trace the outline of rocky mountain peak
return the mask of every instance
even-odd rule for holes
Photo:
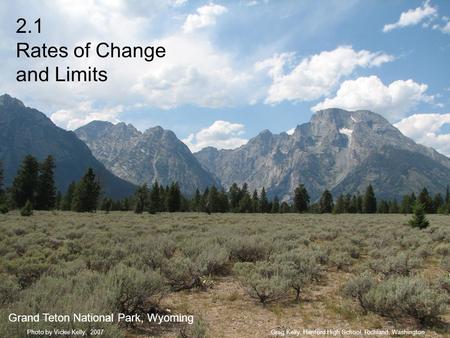
[[[25,106],[22,101],[18,100],[19,99],[14,98],[9,95],[5,93],[6,94],[1,95],[0,98],[0,105],[5,106],[14,106],[25,107]]]
[[[234,182],[239,184],[248,183],[250,189],[259,189],[264,186],[270,195],[277,195],[281,198],[290,199],[292,192],[300,182],[305,184],[313,200],[317,199],[324,190],[328,189],[336,193],[363,191],[369,182],[383,188],[381,192],[383,197],[397,197],[405,193],[409,193],[412,186],[426,186],[435,191],[445,187],[450,180],[450,159],[429,148],[419,145],[403,135],[383,117],[373,112],[363,110],[353,111],[334,108],[319,111],[312,116],[310,122],[297,126],[292,136],[285,133],[274,135],[267,131],[260,133],[246,144],[236,149],[213,151],[206,149],[195,154],[204,167],[218,177],[226,189]],[[428,159],[436,169],[436,173],[430,173],[412,159],[421,157]],[[390,165],[396,156],[403,159],[412,158],[400,169],[391,169]],[[445,179],[432,179],[438,176]],[[387,186],[384,182],[391,181]]]
[[[203,189],[209,186],[220,184],[211,174],[204,170],[198,161],[192,154],[187,146],[178,139],[174,133],[159,126],[150,128],[141,133],[133,125],[122,123],[114,125],[103,125],[107,127],[100,133],[88,133],[89,125],[80,128],[75,131],[78,137],[86,143],[97,158],[109,169],[118,176],[135,184],[152,184],[156,179],[162,184],[169,184],[175,181],[179,182],[182,190],[187,193],[193,193],[197,187]]]

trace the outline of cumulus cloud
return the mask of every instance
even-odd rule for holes
[[[432,114],[415,114],[403,119],[394,125],[402,132],[402,133],[420,143],[434,148],[438,151],[447,156],[450,156],[450,133],[442,133],[441,130],[445,125],[450,125],[450,113],[444,114],[438,114],[434,113]]]
[[[395,29],[416,25],[422,22],[427,19],[434,19],[437,15],[437,9],[430,5],[429,1],[425,1],[423,5],[414,9],[411,9],[405,12],[401,13],[400,17],[398,21],[392,24],[386,24],[383,28],[383,32],[387,32],[391,31]]]
[[[203,107],[215,108],[232,105],[237,102],[245,102],[250,88],[251,75],[234,69],[232,60],[228,55],[221,53],[216,49],[205,39],[188,36],[171,36],[160,41],[170,52],[162,63],[141,73],[136,84],[132,86],[131,91],[140,95],[147,104],[167,109],[186,104],[193,104]]]
[[[382,114],[392,120],[404,117],[407,112],[421,102],[431,102],[434,97],[426,94],[428,86],[425,84],[419,84],[410,79],[406,80],[398,80],[386,85],[376,76],[370,76],[368,77],[360,77],[354,80],[343,81],[334,98],[327,98],[312,108],[313,111],[334,107],[351,110],[367,109]]]
[[[64,109],[54,112],[51,116],[52,121],[59,126],[69,130],[73,130],[95,120],[108,121],[114,123],[120,122],[117,117],[124,110],[123,106],[108,107],[100,109],[95,108],[92,101],[86,101],[79,103],[76,109],[71,110],[69,109]]]
[[[234,149],[248,142],[248,140],[242,137],[245,131],[245,127],[241,124],[218,120],[208,127],[203,129],[196,133],[190,134],[187,138],[182,140],[191,150],[193,152],[198,151],[208,146],[212,146],[221,149]]]
[[[272,77],[273,81],[268,91],[268,95],[266,99],[266,103],[272,104],[284,101],[307,101],[317,99],[329,94],[332,89],[336,86],[343,77],[351,75],[358,67],[366,68],[370,67],[379,66],[384,63],[394,60],[393,56],[380,52],[372,52],[365,50],[356,51],[350,46],[341,46],[331,51],[325,51],[315,55],[305,58],[295,65],[293,53],[284,53],[262,61],[257,63],[255,67],[258,71],[266,70],[268,75]],[[287,68],[294,68],[288,72]]]
[[[227,12],[227,8],[221,5],[213,4],[215,3],[211,3],[200,7],[196,10],[197,14],[189,14],[186,19],[183,26],[183,31],[187,33],[193,32],[194,30],[216,24],[216,18],[221,15]]]

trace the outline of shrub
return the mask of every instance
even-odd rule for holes
[[[203,318],[199,317],[197,317],[192,325],[186,324],[181,327],[178,337],[181,338],[203,338],[207,336],[207,328],[208,326],[206,322]]]
[[[422,260],[410,253],[400,253],[395,256],[388,256],[381,259],[374,260],[369,263],[369,267],[375,272],[380,273],[387,277],[395,275],[404,276],[410,276],[414,270],[420,267]]]
[[[164,280],[160,273],[152,270],[143,271],[120,264],[109,271],[106,277],[106,286],[110,291],[110,297],[111,307],[113,311],[128,314],[142,314],[147,313],[152,309],[158,308],[160,300],[166,293],[167,289],[165,285]]]
[[[417,277],[397,277],[384,280],[374,287],[369,290],[365,297],[368,309],[381,315],[389,317],[393,319],[403,317],[412,317],[422,324],[430,323],[436,321],[440,315],[446,311],[448,298],[444,291],[433,287],[426,281]]]
[[[262,238],[255,236],[249,236],[245,237],[235,237],[227,243],[230,250],[231,258],[243,262],[255,262],[259,260],[263,260],[267,259],[272,251],[272,244],[268,242]]]
[[[347,282],[344,287],[343,292],[344,296],[351,298],[356,299],[363,310],[367,312],[368,308],[367,304],[366,295],[375,284],[375,280],[373,278],[368,272],[364,272],[357,277]]]
[[[449,295],[450,293],[450,274],[446,274],[448,275],[441,277],[438,281],[438,285],[441,289],[445,290]]]
[[[289,283],[282,274],[281,268],[277,265],[266,261],[260,261],[255,263],[250,263],[246,262],[242,263],[236,263],[234,269],[239,278],[246,288],[249,295],[253,298],[258,299],[263,306],[270,302],[277,301],[285,297],[289,288]]]
[[[283,254],[279,255],[275,258],[275,262],[280,265],[283,277],[287,280],[289,286],[295,290],[296,296],[295,300],[298,302],[300,299],[300,293],[305,286],[314,281],[319,281],[322,273],[322,269],[318,263],[315,255],[312,251],[293,250]]]
[[[338,252],[336,253],[335,253],[330,257],[331,265],[336,267],[336,269],[346,271],[348,271],[349,268],[353,263],[352,259],[348,253],[344,252]]]
[[[448,272],[450,272],[450,256],[444,256],[441,260],[440,264],[442,268]]]
[[[229,259],[230,254],[227,249],[218,245],[207,247],[198,255],[196,260],[200,266],[201,270],[207,274],[224,275],[228,273]]]
[[[187,257],[176,256],[168,260],[167,259],[163,267],[163,271],[166,278],[173,291],[179,291],[185,289],[190,289],[202,286],[201,278],[203,274],[200,266],[193,261]]]
[[[20,289],[16,278],[15,277],[8,274],[2,273],[0,273],[0,306],[3,305],[10,303],[15,300],[18,294]]]
[[[21,216],[31,216],[33,213],[33,208],[31,203],[28,199],[27,201],[23,207],[21,208],[20,212]]]

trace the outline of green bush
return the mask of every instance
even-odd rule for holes
[[[15,300],[18,294],[20,289],[19,286],[17,279],[13,276],[5,273],[0,273],[0,306],[10,303]]]
[[[433,287],[426,281],[417,277],[397,277],[384,280],[377,285],[371,288],[366,294],[365,299],[368,309],[381,315],[395,319],[403,317],[412,317],[422,324],[432,323],[438,320],[439,316],[446,311],[448,298],[443,290]]]
[[[105,287],[108,291],[112,311],[127,314],[144,314],[153,309],[158,309],[160,300],[168,292],[163,278],[159,272],[151,270],[143,271],[120,264],[110,270],[106,276],[105,283]]]
[[[208,326],[206,322],[203,318],[197,316],[194,321],[193,325],[186,324],[181,327],[178,337],[181,338],[203,338],[207,336],[207,330]]]
[[[265,239],[260,237],[254,236],[246,236],[244,237],[234,237],[228,242],[228,246],[230,250],[231,258],[241,262],[254,262],[267,259],[270,255],[272,251],[272,244]]]
[[[167,280],[173,291],[179,291],[185,289],[191,289],[197,287],[201,287],[203,284],[201,278],[204,274],[199,264],[193,261],[187,257],[176,256],[168,260],[167,260],[162,269]]]
[[[286,297],[289,287],[289,281],[283,276],[282,269],[278,264],[276,264],[264,261],[259,261],[255,263],[244,262],[235,264],[234,270],[245,287],[248,293],[251,297],[257,299],[264,307],[267,303],[277,301]]]
[[[196,260],[200,266],[201,270],[207,274],[212,275],[227,275],[229,268],[229,259],[230,255],[229,251],[225,248],[218,245],[207,247],[198,255]]]
[[[369,264],[369,266],[374,272],[383,274],[386,278],[387,277],[395,275],[404,276],[410,276],[414,270],[420,267],[422,260],[414,255],[410,253],[405,253],[401,252],[394,256],[390,255],[380,259],[372,260]]]
[[[20,212],[21,216],[29,216],[33,215],[33,208],[31,203],[28,199],[27,201],[23,207],[21,208]]]
[[[355,278],[347,282],[343,288],[343,292],[344,296],[357,300],[362,309],[367,313],[368,307],[366,297],[367,294],[376,283],[374,279],[368,272],[364,272]]]
[[[296,295],[295,301],[296,299],[297,303],[300,299],[300,294],[305,286],[315,281],[320,281],[322,274],[322,267],[317,263],[317,259],[314,252],[310,251],[300,250],[292,250],[286,253],[275,256],[275,263],[280,266],[283,276],[286,280],[291,288],[295,289]]]

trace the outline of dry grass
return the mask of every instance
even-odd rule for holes
[[[146,214],[139,215],[129,212],[82,214],[67,212],[36,212],[31,218],[22,217],[17,213],[13,212],[6,215],[0,215],[0,273],[7,271],[6,266],[12,262],[20,263],[23,258],[16,247],[23,246],[26,255],[40,250],[35,241],[53,244],[55,248],[45,253],[50,265],[59,263],[63,249],[74,243],[81,245],[81,255],[87,254],[91,248],[102,245],[112,249],[122,250],[126,256],[132,244],[138,242],[143,244],[159,236],[167,236],[181,247],[187,241],[200,241],[212,238],[225,243],[232,237],[258,236],[272,242],[275,251],[283,251],[285,245],[329,247],[332,254],[343,252],[345,246],[356,245],[361,251],[361,257],[351,260],[351,265],[345,270],[339,270],[331,264],[327,265],[323,280],[307,287],[299,304],[294,301],[294,294],[280,302],[263,306],[249,296],[244,287],[232,273],[225,276],[213,276],[214,286],[205,290],[189,290],[169,293],[162,301],[161,306],[175,313],[193,314],[204,319],[208,323],[208,337],[274,337],[271,330],[328,328],[332,329],[419,328],[413,321],[405,320],[394,323],[376,314],[363,314],[352,300],[344,299],[341,291],[345,283],[366,267],[373,258],[372,249],[401,251],[416,250],[420,247],[429,249],[430,255],[426,257],[417,273],[429,279],[434,279],[447,273],[440,265],[441,255],[435,252],[438,245],[449,243],[450,233],[450,216],[430,215],[431,228],[423,231],[409,229],[407,225],[408,215],[377,215],[245,214],[228,214],[166,213],[154,215]],[[158,327],[145,325],[128,331],[127,337],[147,337],[151,336],[176,337],[180,329],[177,325]],[[447,336],[444,323],[442,327],[426,328],[428,337]],[[441,319],[446,325],[450,324],[449,311]]]

